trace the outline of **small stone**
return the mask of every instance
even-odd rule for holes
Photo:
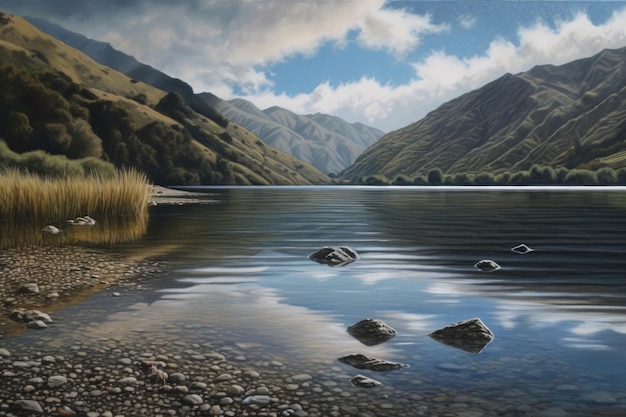
[[[261,407],[263,407],[269,405],[271,398],[267,395],[253,395],[245,398],[242,402],[245,405],[257,405]]]
[[[18,290],[19,293],[34,294],[38,294],[40,291],[39,287],[37,283],[29,283],[22,285]]]
[[[365,369],[375,371],[387,371],[409,367],[409,365],[401,363],[392,362],[360,354],[351,354],[338,358],[339,361],[358,369]]]
[[[11,352],[4,348],[0,348],[0,356],[3,357],[7,357],[11,356]]]
[[[209,412],[210,415],[220,415],[222,412],[221,407],[218,405],[214,405],[210,407]]]
[[[55,376],[50,376],[47,381],[47,383],[50,388],[54,388],[58,387],[67,383],[67,379],[65,376],[59,375],[53,375]]]
[[[125,377],[123,378],[122,378],[117,382],[121,385],[126,385],[124,386],[132,385],[136,385],[137,383],[137,379],[134,377]]]
[[[235,396],[243,394],[245,392],[244,388],[239,385],[233,384],[235,385],[231,385],[227,390],[227,394],[231,395],[235,395]]]
[[[312,376],[308,374],[299,374],[291,377],[295,382],[303,382],[308,381],[312,379]]]
[[[11,404],[11,408],[19,410],[36,414],[43,414],[43,410],[39,402],[32,400],[17,400]]]
[[[35,320],[27,323],[27,327],[31,329],[43,329],[48,327],[46,323],[44,321],[40,320]]]
[[[185,404],[193,406],[195,405],[199,405],[203,403],[203,400],[201,396],[197,394],[189,394],[184,397],[181,401]]]
[[[179,384],[185,382],[186,379],[185,375],[179,372],[175,372],[175,373],[170,374],[167,380],[170,383],[175,384]]]
[[[113,297],[119,297],[122,295],[118,292],[114,292],[110,295]]]
[[[358,387],[366,388],[370,388],[377,387],[383,385],[380,382],[360,374],[349,380],[352,384]]]
[[[55,299],[59,298],[59,294],[56,292],[50,292],[52,293],[48,293],[46,296],[47,299]]]

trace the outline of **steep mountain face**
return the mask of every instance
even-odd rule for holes
[[[284,109],[273,108],[262,111],[246,100],[238,99],[225,101],[209,93],[194,94],[191,86],[180,80],[172,78],[150,66],[140,63],[134,58],[112,48],[110,44],[93,40],[41,19],[27,18],[38,28],[88,55],[97,61],[136,79],[165,91],[174,91],[180,94],[192,109],[219,122],[219,117],[225,117],[253,132],[269,145],[306,162],[325,173],[336,173],[351,165],[362,152],[385,134],[381,131],[359,123],[351,124],[337,117],[321,114],[304,116],[295,114]]]
[[[361,153],[384,135],[383,131],[357,123],[351,124],[340,118],[319,113],[311,115],[299,115],[279,107],[273,107],[261,110],[248,101],[241,99],[237,99],[226,101],[206,93],[201,93],[201,97],[229,119],[247,128],[259,136],[268,144],[307,162],[324,172],[331,173],[339,172],[352,164]]]
[[[544,65],[516,75],[507,74],[483,87],[443,104],[420,121],[386,135],[358,158],[354,165],[342,172],[342,176],[355,180],[365,176],[382,174],[391,179],[401,175],[412,177],[425,174],[437,167],[447,174],[464,173],[501,173],[527,170],[534,164],[545,166],[588,169],[594,170],[603,167],[619,168],[626,167],[626,48],[614,50],[605,50],[595,56],[559,66]]]
[[[214,109],[200,101],[198,106],[190,104],[180,92],[166,92],[100,64],[83,53],[42,32],[22,18],[0,12],[0,142],[0,166],[14,165],[45,172],[47,166],[68,164],[70,160],[82,160],[85,166],[100,168],[111,163],[119,167],[134,167],[146,173],[153,182],[163,184],[322,184],[331,181],[328,177],[308,164],[267,145],[246,129],[228,121]]]

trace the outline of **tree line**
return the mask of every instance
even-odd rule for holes
[[[440,186],[487,186],[562,185],[626,185],[626,168],[615,169],[608,167],[603,167],[597,170],[579,169],[570,169],[563,167],[555,168],[548,166],[533,165],[530,169],[516,172],[510,172],[495,174],[487,172],[469,174],[463,173],[446,174],[439,168],[432,169],[425,174],[411,177],[401,174],[391,179],[383,175],[372,175],[361,177],[357,182],[358,184],[369,185]]]

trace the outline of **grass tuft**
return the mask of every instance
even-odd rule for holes
[[[95,174],[90,176],[68,176],[60,178],[43,177],[14,169],[0,170],[0,220],[18,223],[61,224],[67,220],[86,215],[102,220],[107,219],[132,219],[141,217],[147,212],[150,195],[150,187],[145,174],[132,170],[120,170],[112,177]]]

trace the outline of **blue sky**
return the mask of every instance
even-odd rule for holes
[[[605,48],[626,47],[626,1],[526,1],[482,0],[454,1],[318,0],[29,0],[13,1],[0,0],[0,9],[20,15],[42,17],[94,39],[109,42],[116,48],[192,85],[196,92],[209,91],[225,99],[243,97],[263,109],[277,105],[301,114],[322,112],[390,131],[417,121],[443,103],[496,79],[507,72],[518,73],[541,64],[561,64],[598,53]]]

